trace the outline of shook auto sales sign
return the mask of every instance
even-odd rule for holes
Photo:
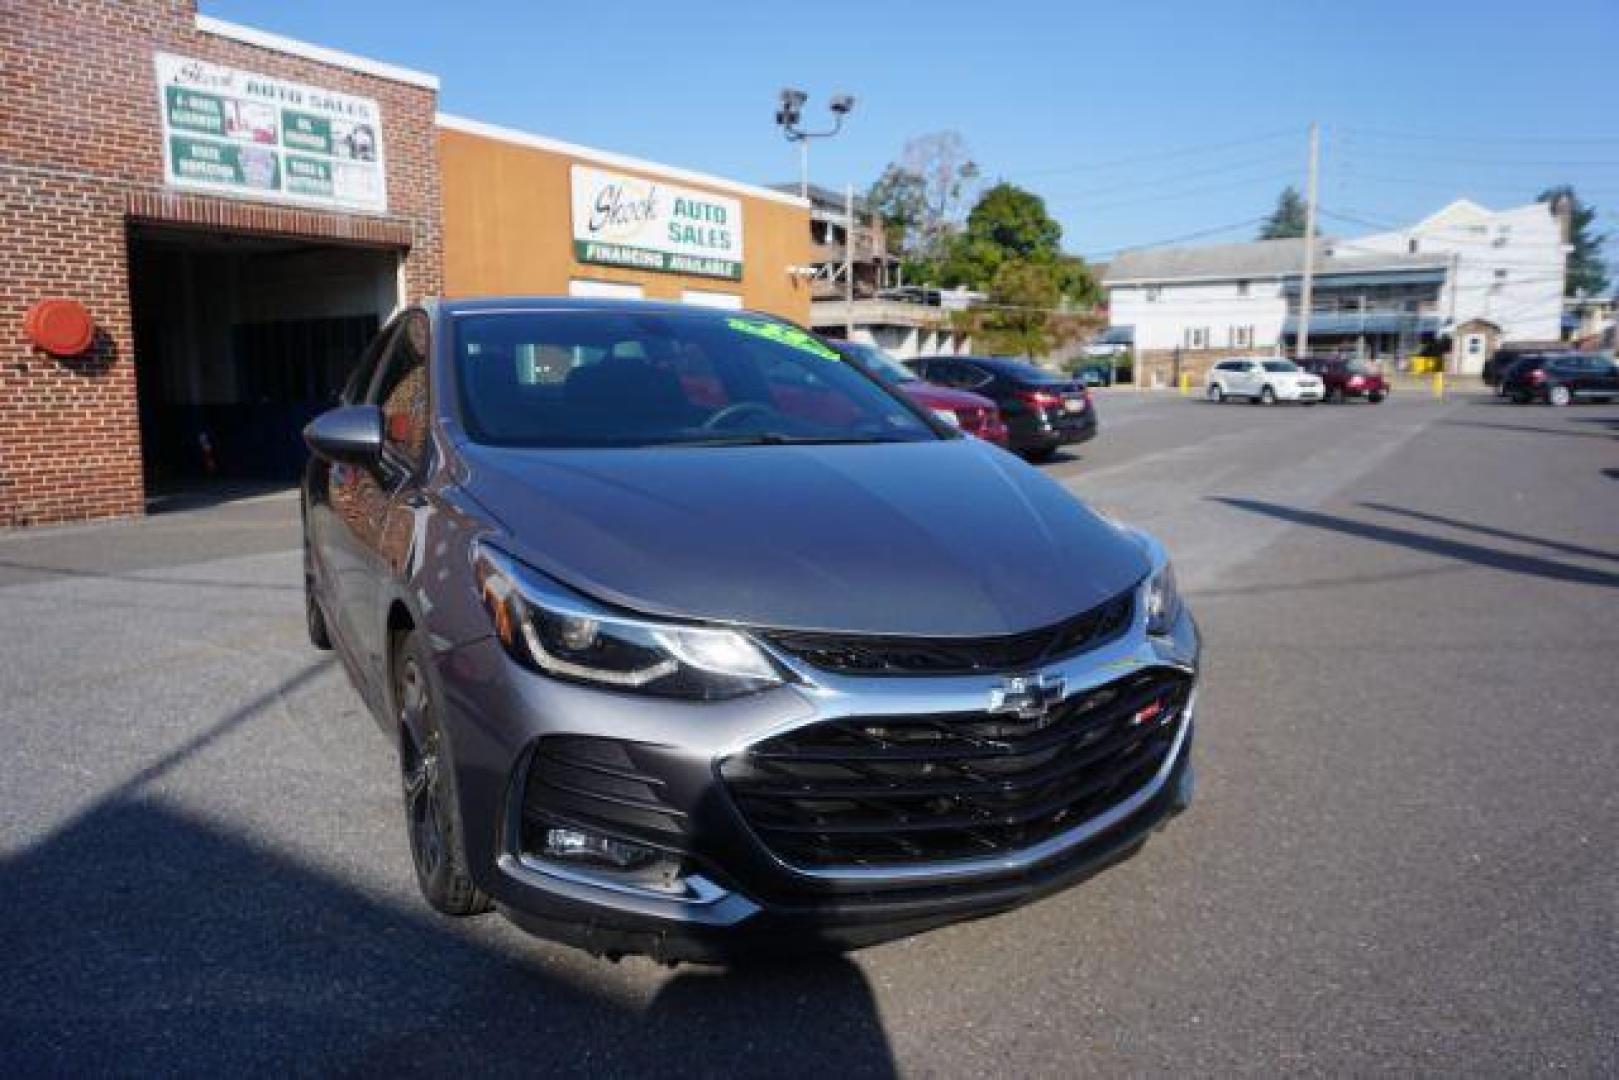
[[[743,233],[742,210],[740,201],[637,177],[574,164],[571,169],[573,235],[575,256],[579,262],[738,280],[742,272]]]
[[[385,213],[387,204],[380,110],[376,101],[179,56],[158,52],[155,62],[164,144],[165,181],[172,186],[231,195],[266,198],[328,208]]]

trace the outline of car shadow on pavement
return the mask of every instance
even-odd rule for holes
[[[1610,440],[1619,438],[1619,432],[1612,434],[1602,432],[1572,429],[1563,427],[1537,426],[1451,418],[1439,422],[1447,426],[1458,426],[1536,434],[1546,434],[1570,437]]]
[[[215,588],[230,591],[243,590],[281,592],[302,592],[303,585],[295,583],[281,583],[234,580],[212,580],[190,577],[158,576],[152,572],[132,573],[117,573],[49,565],[41,562],[0,559],[0,585],[28,583],[59,578],[68,578],[113,581],[152,586],[192,586],[202,588]]]
[[[841,957],[735,970],[682,969],[671,976],[642,962],[621,967],[528,939],[512,947],[489,919],[450,921],[267,846],[271,842],[174,804],[155,781],[255,715],[275,715],[267,704],[323,670],[328,661],[312,665],[155,761],[65,825],[0,862],[0,944],[7,976],[0,1008],[0,1055],[10,1075],[292,1073],[485,1074],[811,1074],[894,1075],[894,1064],[869,985],[858,967]],[[309,821],[310,838],[342,823]]]
[[[1358,505],[1382,513],[1400,516],[1506,540],[1528,544],[1580,557],[1619,562],[1619,552],[1603,550],[1513,531],[1477,524],[1446,516],[1370,501],[1361,501]]]
[[[1251,513],[1264,515],[1294,524],[1332,531],[1497,570],[1580,584],[1619,588],[1619,574],[1560,562],[1539,556],[1520,554],[1400,528],[1366,522],[1347,517],[1241,497],[1207,496],[1209,500]]]

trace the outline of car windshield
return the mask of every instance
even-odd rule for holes
[[[809,333],[769,317],[715,313],[598,309],[471,312],[452,315],[454,363],[464,427],[476,442],[515,447],[635,447],[928,441],[945,437],[908,404],[887,391]]]
[[[1368,364],[1362,361],[1357,360],[1348,362],[1345,366],[1346,373],[1353,375],[1367,375],[1374,374],[1373,368]]]
[[[837,347],[874,377],[889,385],[920,381],[917,375],[879,347],[873,345],[842,343]]]
[[[1300,370],[1297,365],[1289,361],[1274,360],[1262,362],[1264,369],[1269,372],[1296,372]]]

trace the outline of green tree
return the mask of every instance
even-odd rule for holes
[[[929,217],[924,178],[920,175],[897,164],[890,164],[868,192],[867,203],[882,222],[890,250],[899,253],[902,258],[913,258],[922,253],[918,249],[924,237]]]
[[[1275,209],[1262,226],[1259,235],[1259,240],[1269,240],[1304,237],[1306,229],[1306,205],[1297,190],[1289,184],[1279,195]]]
[[[1598,213],[1594,207],[1580,199],[1572,186],[1564,184],[1547,189],[1539,195],[1537,201],[1552,204],[1555,212],[1561,201],[1566,200],[1571,250],[1568,255],[1565,282],[1565,295],[1599,296],[1605,292],[1609,283],[1607,267],[1601,255],[1602,246],[1608,238],[1606,234],[1593,231]]]
[[[890,164],[867,194],[870,202],[883,221],[890,249],[902,258],[906,281],[936,281],[937,272],[958,229],[962,206],[974,188],[979,172],[960,134],[945,130],[908,139],[898,160]]]

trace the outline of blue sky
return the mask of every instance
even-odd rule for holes
[[[812,147],[812,179],[830,186],[868,184],[911,136],[939,130],[959,131],[987,176],[1020,182],[1046,197],[1072,251],[1092,255],[1245,222],[1267,212],[1284,183],[1303,184],[1307,124],[1319,120],[1324,130],[1323,210],[1376,224],[1411,222],[1459,195],[1497,207],[1529,202],[1542,187],[1569,181],[1605,212],[1602,228],[1619,234],[1619,2],[1572,0],[1546,5],[1500,2],[1150,2],[1098,4],[1005,0],[998,3],[738,3],[350,0],[338,3],[202,0],[208,14],[439,74],[443,110],[680,166],[756,181],[795,179],[797,158],[771,122],[777,90],[791,84],[811,92],[809,116],[821,120],[828,95],[842,89],[860,100],[843,136]],[[1353,219],[1326,217],[1329,232],[1370,231]],[[1248,238],[1251,224],[1208,235],[1207,242]]]

